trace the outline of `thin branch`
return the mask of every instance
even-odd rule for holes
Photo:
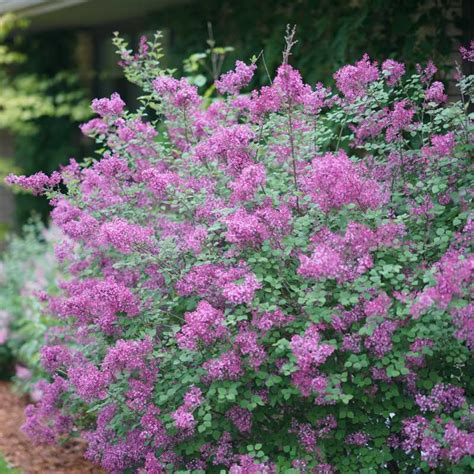
[[[273,82],[270,74],[266,63],[264,54],[264,50],[262,49],[255,61],[256,62],[258,61],[261,56],[262,60],[267,76],[271,85]]]
[[[295,25],[291,28],[289,24],[286,27],[286,33],[284,38],[285,40],[285,47],[283,51],[283,64],[288,64],[289,56],[291,55],[291,51],[294,46],[297,42],[294,38],[296,34],[296,25]]]

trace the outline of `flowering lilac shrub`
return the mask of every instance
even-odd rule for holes
[[[473,116],[468,113],[474,79],[457,73],[462,101],[449,103],[442,84],[433,80],[437,68],[430,62],[408,77],[403,64],[387,59],[381,67],[367,56],[335,73],[336,90],[306,84],[285,58],[269,86],[243,94],[257,66],[240,63],[216,82],[221,96],[206,106],[195,87],[160,70],[157,43],[143,43],[135,55],[118,42],[127,77],[143,87],[142,107],[132,114],[118,94],[91,103],[97,117],[81,128],[99,144],[99,157],[80,165],[73,160],[60,171],[61,188],[56,187],[58,176],[9,177],[9,181],[48,194],[53,206],[52,220],[65,234],[55,253],[68,270],[58,293],[48,294],[48,311],[62,323],[49,332],[40,357],[50,377],[39,385],[43,400],[27,409],[25,431],[40,442],[55,442],[78,434],[88,441],[87,457],[111,472],[229,472],[233,473],[308,472],[472,472],[474,448],[472,413],[473,286],[474,256],[472,252]]]

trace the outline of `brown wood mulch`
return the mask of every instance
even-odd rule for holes
[[[79,442],[72,442],[63,446],[35,445],[29,439],[20,429],[24,421],[23,411],[27,401],[12,392],[10,384],[6,382],[0,382],[0,452],[10,464],[24,474],[106,474],[103,470],[91,464],[83,458],[84,445]]]

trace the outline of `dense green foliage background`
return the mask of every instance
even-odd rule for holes
[[[288,23],[297,25],[298,42],[292,56],[292,64],[300,70],[310,83],[328,79],[341,65],[353,62],[367,52],[374,59],[393,57],[402,58],[410,65],[430,58],[442,65],[453,48],[453,43],[456,39],[448,35],[448,26],[450,22],[459,27],[463,27],[463,19],[449,15],[454,2],[450,0],[429,1],[425,0],[298,0],[290,2],[283,0],[264,0],[256,2],[252,0],[231,1],[207,0],[183,7],[179,6],[160,13],[151,26],[168,29],[170,33],[170,50],[166,54],[172,67],[179,67],[181,59],[196,51],[196,45],[205,45],[204,40],[207,36],[207,22],[211,22],[217,44],[234,46],[236,52],[229,56],[229,64],[236,58],[248,58],[264,49],[265,57],[268,67],[272,72],[280,63],[285,28]],[[261,83],[269,80],[262,71],[258,78]]]
[[[27,23],[11,15],[6,15],[1,19],[0,32],[0,79],[1,91],[0,128],[7,129],[13,136],[14,141],[12,162],[5,162],[0,171],[3,175],[11,171],[7,168],[13,165],[15,171],[28,175],[34,173],[42,168],[49,171],[54,170],[70,156],[82,155],[78,132],[78,124],[89,116],[88,96],[79,83],[75,72],[74,53],[75,36],[73,32],[50,32],[29,36],[25,31]],[[34,199],[31,195],[17,193],[15,197],[15,208],[17,224],[22,224],[33,214],[38,214],[45,218],[50,210],[45,199]]]

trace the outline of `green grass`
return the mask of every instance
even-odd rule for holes
[[[0,454],[0,474],[20,474],[20,471],[11,469],[1,453]]]

